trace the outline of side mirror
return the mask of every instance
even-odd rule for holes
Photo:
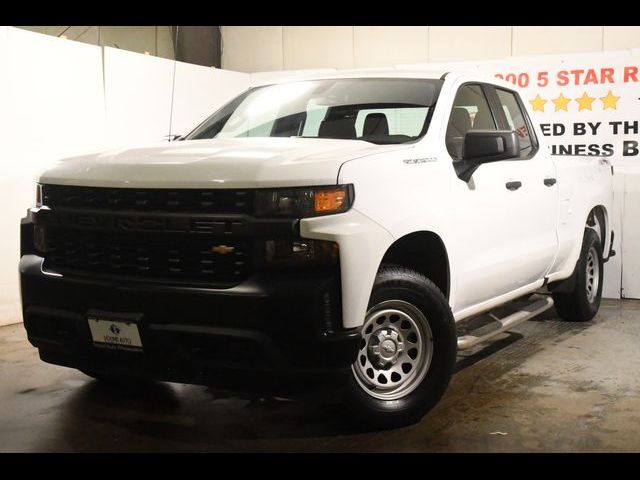
[[[496,131],[488,130],[473,130],[466,133],[462,151],[462,159],[455,163],[456,175],[467,183],[470,179],[472,174],[481,164],[520,157],[520,148],[516,132],[503,130]]]

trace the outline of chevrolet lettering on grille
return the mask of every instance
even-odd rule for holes
[[[48,226],[71,227],[81,229],[128,232],[192,233],[203,234],[213,234],[218,235],[228,233],[236,233],[239,227],[243,227],[243,222],[235,220],[196,218],[191,218],[183,216],[159,216],[155,217],[132,215],[114,215],[79,213],[57,212],[42,216],[43,223]]]

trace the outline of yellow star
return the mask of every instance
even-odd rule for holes
[[[592,110],[591,106],[595,98],[589,97],[587,93],[585,91],[582,96],[576,99],[579,105],[579,111],[584,110],[582,109]]]
[[[561,110],[568,111],[567,106],[571,100],[572,99],[565,98],[561,92],[560,94],[557,98],[552,100],[552,101],[555,105],[555,110],[556,112]]]
[[[537,95],[533,100],[529,100],[531,104],[534,111],[539,111],[543,112],[544,111],[544,107],[547,102],[547,100],[541,98],[539,94],[537,94]]]
[[[603,103],[604,107],[603,109],[606,109],[611,108],[615,110],[617,109],[617,101],[618,101],[620,97],[617,97],[612,94],[611,90],[609,90],[607,96],[603,97],[600,97],[600,99]]]

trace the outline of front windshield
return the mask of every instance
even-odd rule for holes
[[[393,78],[360,78],[301,81],[253,88],[233,100],[209,118],[187,136],[186,140],[247,137],[296,137],[361,140],[381,144],[393,144],[411,142],[421,137],[427,132],[430,110],[434,104],[441,84],[440,80]]]

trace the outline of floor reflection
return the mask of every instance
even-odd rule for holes
[[[349,429],[342,421],[336,406],[305,401],[256,397],[249,399],[236,397],[204,387],[156,382],[108,383],[89,379],[84,385],[74,390],[60,408],[58,435],[75,451],[130,450],[136,451],[163,450],[175,443],[175,450],[196,451],[252,449],[245,441],[259,442],[264,439],[329,438],[349,434]],[[120,444],[123,437],[128,437],[127,444]]]

